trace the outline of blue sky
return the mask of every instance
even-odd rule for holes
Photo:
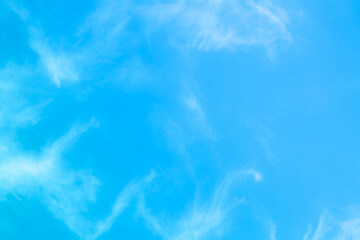
[[[0,237],[5,240],[26,239],[84,239],[89,240],[140,239],[187,240],[216,239],[243,240],[360,240],[360,194],[358,190],[360,179],[360,109],[360,61],[360,5],[357,1],[207,0],[161,0],[157,1],[129,0],[59,0],[45,1],[23,0],[2,0],[0,6]]]

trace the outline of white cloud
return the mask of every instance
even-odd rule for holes
[[[83,212],[86,211],[88,204],[94,201],[96,190],[99,184],[98,180],[88,172],[84,171],[74,171],[66,169],[63,164],[62,154],[67,150],[80,135],[91,127],[97,126],[97,122],[93,120],[85,124],[75,124],[68,133],[54,141],[39,152],[27,152],[21,149],[17,143],[16,136],[16,132],[21,128],[36,124],[41,117],[41,110],[50,101],[39,101],[40,97],[33,93],[34,76],[35,69],[25,66],[18,66],[14,64],[9,64],[4,68],[0,69],[0,178],[0,200],[6,200],[9,193],[20,199],[24,196],[31,197],[38,197],[49,209],[55,216],[63,221],[72,230],[78,234],[81,235],[88,231],[89,226],[86,219],[82,217]],[[33,104],[31,102],[41,102]]]
[[[252,169],[248,169],[250,170],[247,170],[243,173],[247,173],[248,175],[253,177],[255,182],[257,182],[257,183],[262,181],[263,179],[263,177],[261,173]]]
[[[273,221],[269,221],[268,226],[269,224],[269,236],[270,240],[274,240],[278,239],[276,237],[276,231],[277,227],[275,223]]]
[[[155,176],[155,172],[151,172],[150,174],[145,177],[141,179],[130,182],[122,191],[118,196],[114,204],[110,215],[103,220],[98,221],[95,225],[94,229],[94,233],[93,233],[87,238],[91,239],[95,239],[109,230],[112,226],[116,219],[128,206],[132,200],[136,199],[142,194],[143,188],[147,186],[152,180]]]
[[[221,235],[224,230],[223,225],[231,210],[235,207],[245,202],[244,198],[239,199],[234,196],[233,192],[238,182],[246,178],[250,177],[257,181],[257,177],[261,174],[253,170],[242,170],[227,174],[225,178],[220,183],[215,190],[212,196],[208,201],[201,203],[194,203],[192,209],[181,218],[179,220],[175,221],[161,219],[153,214],[151,212],[146,206],[144,198],[140,200],[138,210],[140,215],[145,221],[149,228],[156,232],[158,234],[164,239],[173,240],[195,240],[206,239],[210,236]]]
[[[272,144],[275,137],[274,133],[272,132],[270,128],[261,123],[257,121],[252,120],[248,122],[248,126],[253,130],[254,138],[260,145],[263,149],[265,154],[266,154],[267,158],[271,163],[275,163],[276,162],[275,155],[272,148]]]
[[[25,9],[20,7],[13,1],[7,0],[9,1],[5,1],[5,4],[9,5],[7,6],[9,7],[24,21],[28,21],[30,18],[31,17],[29,11],[28,11]]]
[[[30,185],[31,179],[37,178],[41,173],[46,172],[46,169],[51,167],[51,164],[44,162],[36,162],[34,156],[21,154],[21,151],[19,151],[15,137],[18,130],[37,123],[41,118],[42,109],[51,101],[37,97],[33,92],[34,73],[37,70],[27,66],[19,66],[14,64],[8,63],[5,67],[0,69],[0,198],[4,199],[7,194],[17,188],[20,181],[22,185]],[[18,178],[19,175],[23,177]]]
[[[181,155],[183,159],[187,160],[189,167],[192,165],[191,157],[188,151],[188,147],[197,141],[217,142],[217,136],[198,97],[193,91],[191,91],[187,85],[189,83],[183,83],[184,90],[179,99],[180,106],[176,108],[182,110],[175,112],[170,116],[166,114],[166,109],[157,110],[154,120],[154,125],[162,124],[158,126],[162,132],[162,136],[167,145]]]
[[[98,125],[97,121],[93,119],[87,123],[81,123],[74,124],[68,133],[54,141],[37,154],[32,154],[21,151],[22,150],[10,151],[4,150],[1,155],[0,168],[0,200],[6,200],[9,194],[16,195],[20,200],[22,196],[29,196],[38,197],[56,217],[64,222],[68,228],[82,238],[91,240],[96,239],[103,234],[110,230],[115,220],[132,201],[137,199],[146,185],[149,184],[155,175],[154,172],[143,178],[135,180],[129,183],[118,196],[108,217],[102,220],[90,221],[87,212],[89,204],[95,204],[96,198],[96,193],[100,183],[89,171],[71,170],[65,168],[63,163],[62,154],[71,147],[74,142],[79,136],[90,128]]]
[[[83,36],[90,33],[91,37],[90,41],[94,48],[97,47],[98,51],[104,51],[103,47],[107,48],[111,48],[115,47],[117,41],[121,36],[129,18],[130,18],[128,14],[129,4],[124,1],[105,0],[98,3],[94,11],[90,13],[80,25],[78,29],[78,36]]]
[[[350,209],[349,213],[341,213],[340,215],[336,215],[326,211],[322,213],[319,219],[318,226],[313,233],[310,227],[309,230],[304,237],[303,240],[355,240],[360,239],[360,211],[356,208],[352,208],[354,209]]]
[[[173,3],[156,3],[152,5],[144,4],[135,5],[127,1],[101,0],[92,12],[86,16],[84,20],[78,27],[75,42],[64,45],[50,40],[41,30],[40,24],[34,20],[28,11],[11,1],[7,3],[13,11],[22,19],[29,29],[29,44],[39,57],[40,61],[53,83],[59,87],[64,84],[77,82],[83,79],[93,79],[96,75],[107,76],[106,74],[93,71],[95,65],[110,66],[115,73],[110,74],[113,78],[119,68],[122,73],[128,73],[131,80],[143,78],[143,71],[123,71],[120,63],[114,68],[112,60],[121,54],[129,48],[135,47],[137,39],[130,41],[126,38],[143,34],[148,37],[149,30],[135,35],[127,34],[126,28],[131,20],[144,20],[145,27],[167,26],[166,29],[170,29],[170,38],[179,44],[192,48],[204,50],[231,49],[244,45],[264,45],[272,55],[275,43],[279,41],[291,41],[291,35],[287,28],[288,17],[285,11],[268,1],[230,0],[226,1],[214,0],[179,0]]]
[[[192,115],[191,117],[192,121],[200,131],[202,131],[205,137],[210,140],[215,141],[216,141],[216,136],[214,132],[200,103],[196,95],[192,92],[188,92],[184,98],[184,102],[187,108],[192,111]]]
[[[88,202],[94,201],[95,191],[98,185],[98,181],[90,174],[85,172],[75,172],[69,171],[63,168],[61,162],[61,156],[64,150],[70,146],[73,140],[90,127],[94,126],[95,122],[92,121],[87,124],[80,124],[76,125],[65,135],[57,140],[47,147],[40,154],[31,154],[18,150],[5,153],[0,163],[0,188],[3,200],[9,194],[20,195],[35,195],[40,192],[40,196],[55,216],[63,220],[69,228],[75,231],[82,226],[75,222],[81,210],[85,209]]]
[[[324,235],[330,230],[330,225],[331,225],[330,221],[330,217],[329,217],[327,212],[323,212],[320,217],[317,228],[316,228],[315,232],[311,235],[312,232],[310,227],[308,231],[304,237],[303,240],[318,240],[323,239]]]
[[[291,35],[288,31],[286,26],[286,22],[288,21],[287,13],[282,9],[278,7],[276,8],[269,0],[265,0],[265,1],[255,3],[254,1],[250,1],[250,5],[251,5],[256,9],[259,14],[264,16],[268,18],[268,20],[278,27],[283,38],[290,41],[292,39]]]
[[[202,50],[215,50],[223,48],[231,49],[238,46],[259,44],[269,47],[275,42],[280,40],[287,41],[291,41],[291,36],[286,27],[287,19],[285,11],[278,7],[276,7],[269,1],[252,1],[244,0],[240,1],[232,0],[227,1],[215,0],[198,0],[194,1],[182,0],[175,1],[177,2],[165,4],[159,3],[146,9],[146,13],[150,16],[150,20],[157,19],[156,23],[161,25],[168,22],[171,26],[173,37],[177,39],[183,38],[189,47],[193,47]]]
[[[40,100],[36,103],[32,104],[34,100],[30,98],[33,96],[32,91],[32,86],[30,81],[34,76],[33,72],[36,70],[27,66],[20,66],[9,63],[5,67],[0,69],[0,102],[3,104],[0,104],[0,129],[7,129],[3,132],[9,132],[9,131],[35,124],[40,120],[41,116],[40,112],[49,102],[49,100]]]
[[[103,46],[98,50],[103,51],[109,47],[107,46],[115,47],[125,28],[129,21],[134,18],[145,19],[148,26],[152,27],[164,26],[171,31],[169,35],[178,40],[184,39],[187,46],[197,48],[203,50],[214,50],[224,48],[230,49],[242,45],[264,45],[269,48],[277,41],[291,41],[291,35],[287,28],[288,19],[287,14],[283,9],[273,4],[270,0],[257,1],[243,0],[239,1],[233,0],[224,1],[220,0],[180,0],[170,3],[157,2],[154,4],[141,4],[135,5],[127,1],[121,1],[107,0],[99,3],[93,12],[89,14],[79,28],[78,35],[83,36],[87,33],[91,33],[93,40],[98,42],[94,45]]]
[[[41,31],[39,27],[35,27],[39,24],[35,24],[30,13],[24,8],[18,5],[11,1],[6,1],[11,10],[15,12],[24,22],[27,25],[29,34],[29,43],[31,48],[36,52],[39,57],[41,62],[45,68],[51,80],[55,84],[60,87],[63,82],[75,82],[79,80],[79,70],[76,65],[77,56],[66,51],[65,51],[58,46],[55,47],[55,44],[50,44],[49,40],[45,36]]]
[[[46,207],[72,231],[81,238],[88,239],[95,239],[109,230],[116,219],[121,213],[137,196],[142,189],[151,179],[147,178],[131,182],[120,194],[109,216],[102,220],[89,220],[88,207],[96,202],[96,193],[100,183],[89,171],[67,169],[64,164],[63,153],[72,146],[76,139],[90,128],[97,126],[96,120],[92,120],[87,123],[77,123],[64,135],[43,148],[41,152],[36,153],[23,151],[16,142],[16,131],[23,127],[36,124],[41,118],[41,111],[50,101],[37,101],[42,98],[31,92],[39,69],[28,66],[18,66],[14,64],[9,64],[4,68],[0,70],[0,175],[0,200],[5,201],[10,194],[20,199],[25,196],[38,198]],[[58,86],[65,82],[71,82],[79,80],[79,53],[68,54],[66,50],[58,48],[33,25],[30,14],[24,9],[18,7],[14,4],[10,4],[11,8],[23,19],[29,30],[29,43],[33,50],[38,54],[41,61],[52,81]]]
[[[114,63],[112,59],[120,55],[125,47],[120,41],[123,36],[124,30],[128,22],[129,16],[128,12],[129,6],[123,2],[109,0],[99,2],[94,11],[89,14],[79,26],[75,35],[76,41],[73,43],[61,44],[57,41],[52,39],[45,34],[40,26],[39,21],[35,21],[27,10],[13,3],[7,5],[23,20],[28,29],[29,35],[29,44],[32,49],[39,57],[39,61],[46,71],[50,79],[58,88],[64,84],[77,82],[81,80],[93,79],[100,76],[112,78],[128,78],[133,81],[143,77],[144,67],[140,70],[139,67],[141,63],[134,66],[123,64],[126,68],[120,65],[114,68]],[[102,72],[93,71],[101,66],[107,70]],[[105,68],[111,65],[111,69]],[[126,42],[131,44],[131,40]],[[111,74],[106,72],[112,71]]]
[[[52,81],[59,87],[65,82],[75,82],[79,80],[79,70],[76,66],[76,55],[73,55],[61,50],[56,50],[50,45],[45,37],[41,36],[38,30],[31,26],[30,31],[30,45],[34,51],[38,54],[42,63],[45,67]]]
[[[338,240],[354,239],[360,239],[360,218],[358,217],[359,218],[350,219],[344,220],[346,221],[341,222],[341,233],[334,239]]]

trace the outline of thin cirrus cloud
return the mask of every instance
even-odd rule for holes
[[[120,193],[117,198],[112,208],[110,215],[103,219],[98,221],[94,224],[94,228],[93,232],[86,238],[91,239],[96,239],[103,234],[110,230],[115,221],[120,214],[129,206],[132,201],[136,201],[138,202],[141,195],[144,190],[151,182],[156,176],[156,172],[149,172],[151,173],[142,178],[133,181],[126,185],[124,189]]]
[[[40,62],[51,80],[58,88],[67,83],[75,83],[83,80],[96,79],[97,77],[123,80],[128,79],[132,82],[137,83],[139,78],[143,78],[146,68],[138,58],[117,64],[112,60],[122,54],[127,46],[121,46],[121,41],[123,32],[128,22],[129,17],[127,12],[128,8],[123,6],[119,2],[107,1],[98,5],[93,12],[89,13],[78,27],[75,34],[76,43],[67,43],[67,47],[62,46],[55,41],[50,41],[49,39],[39,26],[32,24],[29,16],[23,21],[28,25],[29,39],[29,44],[31,48],[39,57]],[[107,69],[103,72],[94,71],[100,67]],[[13,10],[21,16],[18,9]],[[30,14],[25,15],[30,16]]]
[[[116,47],[118,38],[122,28],[127,21],[120,22],[117,16],[118,12],[113,12],[112,16],[105,16],[104,11],[109,12],[105,9],[111,7],[107,5],[101,5],[85,18],[83,23],[79,27],[77,34],[77,42],[68,44],[70,47],[65,47],[55,41],[50,41],[39,25],[27,10],[17,5],[13,2],[8,2],[9,8],[19,16],[27,27],[29,36],[29,45],[34,52],[38,55],[39,61],[46,71],[50,79],[57,87],[61,87],[65,83],[72,83],[77,82],[81,79],[86,79],[84,68],[91,69],[93,65],[104,61],[104,57],[109,61],[114,56],[118,55],[118,51]],[[91,35],[87,38],[85,35]]]
[[[46,100],[39,98],[38,102],[33,100],[37,99],[32,92],[32,85],[26,80],[33,80],[35,69],[29,66],[20,66],[9,62],[6,66],[0,69],[0,102],[5,104],[0,104],[0,129],[6,129],[6,133],[25,127],[36,124],[41,118],[41,110],[51,101],[48,99]],[[31,101],[30,100],[31,96],[35,98]]]
[[[59,219],[72,231],[83,239],[95,239],[109,230],[116,219],[121,213],[136,197],[144,186],[151,181],[152,174],[146,178],[130,182],[119,195],[108,217],[103,220],[91,221],[87,211],[88,206],[96,202],[96,192],[101,183],[89,171],[69,170],[64,167],[63,153],[70,148],[79,137],[89,129],[98,125],[97,121],[93,119],[87,123],[75,123],[68,132],[45,147],[40,153],[27,152],[19,148],[16,138],[16,133],[19,129],[34,125],[40,120],[44,107],[50,102],[38,96],[32,89],[32,82],[37,70],[29,66],[20,66],[10,63],[0,70],[0,117],[0,127],[2,131],[0,137],[0,201],[6,201],[11,194],[21,200],[23,196],[36,197]]]
[[[317,227],[313,232],[310,226],[308,232],[304,236],[303,240],[343,240],[352,239],[350,240],[360,239],[360,213],[359,209],[355,207],[350,209],[349,213],[343,213],[336,215],[328,211],[324,211],[320,216]]]
[[[96,48],[98,49],[98,52],[103,52],[105,49],[115,51],[115,55],[118,45],[118,40],[122,37],[123,31],[130,18],[128,11],[130,7],[126,1],[120,1],[106,0],[98,3],[96,7],[92,12],[88,14],[78,28],[77,35],[80,39],[85,37],[87,34],[91,36],[87,39],[89,42],[87,47]],[[100,54],[98,53],[92,53],[95,54]]]
[[[269,1],[238,1],[232,0],[228,1],[214,0],[209,1],[201,0],[195,1],[179,0],[173,3],[158,3],[146,9],[146,14],[148,14],[156,25],[170,25],[177,30],[169,34],[177,39],[183,39],[188,47],[204,50],[232,49],[238,46],[247,45],[263,45],[269,48],[277,41],[291,41],[291,36],[286,26],[288,19],[286,12]]]
[[[158,2],[147,4],[140,4],[136,6],[129,1],[120,1],[108,0],[100,3],[93,12],[89,14],[79,28],[80,35],[90,31],[96,39],[101,39],[104,43],[109,43],[113,46],[114,40],[118,40],[127,24],[133,19],[145,19],[145,27],[152,28],[169,29],[169,35],[177,39],[184,37],[186,46],[206,50],[229,49],[242,45],[253,45],[258,44],[270,47],[277,41],[291,41],[292,37],[286,26],[289,21],[286,11],[268,0],[260,1],[247,1],[249,0],[237,1],[233,0],[227,1],[212,0],[208,1],[202,0],[193,1],[183,0],[179,0],[172,3],[166,3]]]
[[[9,2],[9,8],[21,18],[28,29],[30,47],[39,56],[39,61],[46,71],[51,81],[58,87],[68,83],[75,83],[81,80],[96,79],[97,77],[123,80],[127,77],[131,82],[138,83],[138,78],[143,78],[147,68],[141,62],[139,57],[134,56],[134,58],[125,62],[116,63],[112,60],[120,55],[132,46],[124,45],[124,31],[131,18],[130,13],[136,10],[130,3],[110,0],[99,2],[91,13],[85,16],[82,22],[77,26],[77,30],[73,33],[75,42],[69,42],[64,46],[55,40],[51,40],[41,28],[38,19],[36,22],[27,10],[17,5],[13,2]],[[93,70],[102,67],[108,70],[101,72]]]
[[[164,109],[157,111],[154,117],[154,123],[155,127],[159,127],[162,134],[162,138],[169,148],[173,150],[184,158],[189,166],[192,165],[191,157],[188,151],[188,147],[194,143],[203,140],[213,142],[217,142],[217,136],[215,131],[208,118],[202,102],[200,102],[199,97],[192,90],[185,86],[184,92],[179,97],[177,104],[180,104],[179,108],[183,110],[180,115],[178,111],[171,114],[163,114],[168,111]],[[160,124],[160,126],[155,126]]]
[[[245,198],[238,198],[234,196],[234,190],[239,182],[248,178],[252,179],[257,183],[262,181],[262,175],[258,172],[252,169],[247,170],[239,170],[234,172],[228,173],[216,188],[211,198],[207,201],[200,203],[195,203],[190,211],[184,214],[181,218],[176,221],[169,221],[153,214],[147,206],[144,197],[139,202],[138,213],[144,220],[148,227],[162,237],[162,239],[171,240],[186,240],[191,239],[195,240],[206,239],[210,236],[221,235],[225,230],[223,225],[225,221],[229,216],[232,209],[246,201]]]
[[[0,70],[0,114],[1,118],[0,125],[1,132],[0,139],[0,200],[5,202],[10,194],[20,199],[24,196],[38,197],[53,214],[57,218],[63,221],[66,226],[80,237],[84,239],[95,239],[109,230],[116,219],[135,197],[145,184],[152,180],[149,176],[146,181],[142,179],[130,182],[119,195],[109,216],[105,220],[91,221],[87,213],[88,206],[96,202],[96,193],[100,183],[89,171],[71,170],[65,168],[62,154],[72,146],[79,137],[89,129],[98,125],[97,121],[93,119],[86,123],[75,123],[68,132],[43,148],[40,153],[27,152],[19,148],[16,142],[16,132],[20,129],[36,124],[41,118],[42,112],[49,101],[37,96],[36,92],[33,92],[32,85],[36,71],[32,66],[20,66],[10,63]]]
[[[62,167],[62,155],[65,150],[70,147],[77,137],[91,127],[95,126],[96,122],[93,120],[86,124],[77,124],[73,126],[69,132],[49,145],[40,154],[31,154],[20,150],[3,153],[0,169],[1,174],[0,181],[0,187],[2,195],[2,199],[6,199],[8,194],[12,194],[18,196],[30,195],[31,196],[39,194],[40,197],[45,203],[54,216],[64,221],[67,226],[76,233],[80,234],[86,226],[83,221],[79,220],[82,211],[86,210],[88,203],[95,200],[96,189],[99,184],[98,180],[89,173],[80,171],[68,171]]]
[[[30,154],[20,151],[8,153],[3,153],[0,165],[0,199],[5,201],[9,194],[17,196],[38,196],[55,217],[63,221],[67,227],[81,238],[92,240],[96,239],[110,230],[117,217],[129,206],[131,202],[137,199],[144,187],[149,184],[156,174],[153,172],[143,178],[134,180],[125,186],[118,196],[113,206],[109,215],[103,219],[92,221],[91,222],[87,212],[89,205],[96,203],[96,192],[101,183],[88,171],[73,171],[65,169],[62,162],[62,154],[69,148],[70,148],[76,139],[90,128],[99,125],[93,118],[90,122],[81,124],[80,123],[74,124],[67,134],[59,138],[49,145],[39,154]]]
[[[203,135],[208,139],[214,141],[216,141],[217,138],[211,125],[209,122],[201,104],[198,99],[198,98],[193,92],[189,91],[184,98],[184,102],[186,107],[192,112],[192,118],[194,123],[200,131],[202,131]]]
[[[79,80],[79,70],[77,66],[77,58],[76,54],[71,54],[53,43],[50,43],[49,39],[47,39],[46,35],[42,32],[40,27],[36,24],[31,15],[29,11],[16,4],[12,1],[7,1],[7,4],[10,9],[19,16],[27,27],[29,36],[29,45],[34,52],[39,56],[40,63],[45,69],[48,75],[51,80],[56,86],[60,87],[63,82],[75,82]]]
[[[48,44],[46,38],[42,37],[38,30],[34,28],[32,28],[30,40],[30,45],[40,58],[41,62],[46,69],[49,76],[52,81],[56,86],[60,87],[62,83],[67,82],[75,82],[79,81],[79,70],[76,66],[76,58],[77,57],[63,51],[58,51],[53,48]]]
[[[277,227],[275,223],[273,221],[269,220],[268,224],[269,230],[269,238],[270,240],[274,240],[278,239],[276,237],[276,233]]]
[[[38,153],[24,151],[17,145],[16,133],[19,129],[34,125],[40,120],[43,110],[50,100],[43,100],[32,90],[32,81],[37,70],[29,66],[20,66],[10,63],[0,70],[0,117],[0,127],[2,131],[0,137],[0,201],[6,201],[11,194],[21,200],[23,196],[37,197],[53,214],[57,218],[64,222],[67,227],[83,239],[95,239],[110,230],[114,222],[121,213],[136,197],[139,193],[151,180],[153,173],[143,179],[138,179],[129,183],[119,195],[108,217],[103,220],[90,221],[91,217],[87,213],[88,206],[95,203],[97,190],[100,185],[99,180],[88,171],[65,169],[64,164],[63,153],[70,148],[79,137],[89,129],[98,125],[97,121],[93,119],[87,123],[76,123],[66,134],[44,147],[42,151]]]
[[[128,48],[137,48],[133,44],[122,46],[125,42],[123,42],[125,29],[132,20],[143,19],[144,26],[151,29],[160,27],[164,32],[168,32],[170,40],[178,45],[207,51],[223,49],[233,49],[238,46],[261,45],[265,46],[272,55],[274,53],[273,48],[277,41],[291,42],[291,35],[287,28],[288,19],[287,14],[284,10],[268,1],[220,1],[214,0],[208,1],[202,0],[194,1],[180,0],[170,4],[157,3],[151,4],[142,4],[135,6],[130,2],[123,2],[108,0],[99,3],[92,12],[87,15],[74,34],[77,39],[75,43],[69,43],[72,49],[62,47],[54,42],[50,42],[38,25],[34,23],[30,13],[25,9],[18,6],[14,2],[9,2],[10,8],[23,19],[29,29],[29,39],[30,47],[38,54],[40,61],[45,68],[51,80],[58,87],[67,82],[76,82],[84,78],[90,78],[86,74],[94,65],[103,64],[110,64],[112,59],[119,55]]]
[[[12,6],[13,10],[23,19],[28,28],[30,46],[39,57],[39,61],[55,85],[59,87],[68,82],[76,82],[84,78],[83,70],[103,61],[110,61],[121,52],[122,46],[118,43],[125,27],[130,20],[129,11],[140,13],[141,17],[152,17],[148,24],[152,27],[156,25],[175,27],[175,31],[169,32],[170,38],[176,38],[189,47],[207,51],[233,48],[244,45],[263,45],[270,48],[277,40],[291,41],[291,36],[286,27],[287,20],[286,13],[269,2],[201,1],[178,1],[172,4],[158,4],[135,7],[130,4],[123,5],[110,0],[100,3],[96,9],[85,18],[77,33],[78,41],[74,46],[78,46],[74,52],[60,46],[53,42],[33,23],[30,15],[26,10]],[[147,206],[143,190],[151,181],[155,174],[151,174],[143,178],[132,181],[119,194],[108,216],[99,220],[89,220],[88,207],[96,202],[96,192],[100,185],[99,180],[88,171],[77,171],[64,169],[62,155],[82,133],[97,125],[96,120],[83,124],[76,124],[64,135],[46,147],[38,154],[32,154],[16,149],[10,152],[0,145],[0,151],[3,159],[0,163],[0,195],[4,200],[9,193],[17,196],[32,195],[39,197],[55,217],[63,221],[67,227],[81,238],[92,240],[97,238],[109,231],[118,217],[131,203],[136,202],[138,214],[143,218],[147,226],[164,239],[205,239],[210,236],[221,235],[225,230],[224,224],[231,214],[231,210],[245,202],[244,198],[234,198],[234,190],[238,182],[248,177],[259,183],[264,179],[260,173],[252,169],[229,173],[218,185],[209,200],[201,203],[195,202],[190,211],[184,213],[180,219],[168,222],[152,213],[151,206]],[[0,111],[0,125],[8,128],[12,123],[14,128],[35,124],[41,117],[40,111],[46,104],[29,104],[26,99],[17,99],[17,91],[12,82],[0,82],[0,93],[5,93],[1,98],[17,103],[9,108],[2,104]],[[177,148],[186,152],[186,146],[194,140],[186,134],[189,129],[199,131],[202,137],[216,142],[216,136],[198,96],[190,90],[182,100],[191,116],[191,126],[184,126],[176,121],[170,137],[177,137],[174,141]],[[270,239],[275,240],[275,227],[270,225]],[[182,135],[178,138],[177,129]]]

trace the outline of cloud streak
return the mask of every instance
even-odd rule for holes
[[[67,51],[65,51],[58,46],[56,46],[47,39],[36,21],[32,17],[29,11],[12,1],[7,1],[7,4],[13,12],[15,12],[23,21],[26,25],[28,29],[29,39],[29,44],[31,48],[39,57],[40,62],[45,69],[51,80],[56,86],[60,87],[62,83],[67,82],[77,82],[79,79],[79,70],[76,65],[77,65],[77,57],[75,54],[71,54]]]
[[[245,198],[238,199],[233,196],[234,189],[239,182],[248,178],[252,179],[256,182],[260,182],[262,178],[260,173],[253,170],[240,170],[227,174],[225,177],[216,188],[211,198],[207,201],[200,204],[195,203],[191,210],[182,217],[176,221],[163,220],[152,213],[150,209],[147,208],[143,197],[139,203],[138,210],[139,214],[145,221],[149,228],[156,232],[158,234],[164,239],[171,240],[195,240],[206,239],[210,236],[221,234],[223,231],[223,225],[231,210],[237,206],[245,202]]]
[[[30,40],[30,45],[33,50],[37,53],[39,57],[41,62],[49,75],[51,80],[56,86],[60,87],[62,83],[67,82],[76,82],[80,80],[79,71],[76,66],[76,57],[64,51],[57,51],[50,46],[45,38],[41,36],[37,29],[32,28]]]
[[[121,191],[116,200],[112,208],[112,210],[109,216],[102,220],[100,220],[95,224],[94,231],[87,239],[96,239],[101,235],[107,232],[112,226],[116,219],[130,204],[132,200],[137,200],[142,193],[145,187],[152,181],[156,174],[152,171],[150,174],[141,179],[138,179],[131,182]]]
[[[73,83],[85,79],[93,79],[99,74],[92,70],[96,66],[108,67],[108,71],[114,68],[114,59],[130,49],[137,49],[136,41],[126,41],[126,37],[136,35],[128,35],[128,27],[132,21],[142,22],[144,31],[135,34],[149,37],[157,29],[164,30],[171,42],[178,46],[197,49],[205,51],[225,49],[232,50],[240,46],[263,45],[272,55],[277,42],[290,42],[292,38],[288,28],[288,17],[285,11],[268,0],[260,1],[245,0],[241,1],[231,0],[226,1],[218,0],[198,0],[194,1],[186,0],[178,0],[172,3],[136,4],[126,1],[107,0],[99,2],[93,11],[86,16],[74,34],[75,42],[69,43],[65,47],[53,41],[42,32],[41,28],[28,11],[12,2],[8,2],[9,7],[21,18],[28,27],[30,48],[39,56],[39,61],[54,84],[59,87],[66,83]],[[119,62],[116,67],[116,69],[121,69]]]
[[[81,211],[86,209],[87,203],[95,200],[95,192],[99,182],[89,173],[80,171],[74,172],[64,169],[61,162],[61,155],[81,133],[87,131],[87,129],[95,125],[95,121],[91,121],[86,124],[78,124],[73,126],[69,132],[48,146],[40,154],[30,154],[18,150],[16,154],[12,151],[6,156],[2,158],[0,165],[0,170],[1,174],[0,181],[0,187],[2,194],[4,200],[8,194],[13,194],[18,196],[27,195],[35,195],[40,194],[41,198],[58,219],[62,219],[71,230],[78,232],[78,229],[85,227],[76,220]]]
[[[38,154],[31,154],[20,151],[16,155],[12,152],[8,155],[3,157],[0,163],[0,200],[6,200],[7,195],[11,194],[19,197],[24,196],[31,196],[38,197],[56,217],[64,222],[67,227],[81,238],[86,239],[93,240],[109,231],[117,218],[141,193],[144,187],[151,182],[155,175],[154,172],[143,178],[132,181],[124,188],[118,196],[113,206],[109,215],[102,220],[90,221],[87,215],[88,206],[96,202],[96,192],[101,183],[88,171],[74,171],[66,169],[63,164],[62,154],[73,145],[77,138],[89,129],[98,125],[97,121],[93,119],[87,123],[80,123],[74,124],[68,132],[63,136],[54,141],[46,147]]]
[[[360,211],[356,208],[352,208],[348,214],[341,214],[337,216],[328,211],[324,211],[321,215],[318,222],[317,228],[313,232],[310,227],[309,230],[304,236],[303,240],[345,240],[360,239]]]
[[[153,23],[160,26],[166,24],[173,26],[177,30],[169,34],[178,39],[183,39],[187,46],[193,48],[206,51],[210,50],[229,49],[244,45],[262,45],[269,47],[277,41],[291,41],[291,36],[286,27],[287,19],[285,11],[280,8],[275,6],[269,1],[239,1],[231,0],[227,1],[217,0],[212,0],[208,1],[202,0],[195,1],[179,0],[177,2],[164,4],[158,3],[146,9],[146,13],[150,18],[158,20]]]
[[[191,119],[198,129],[200,129],[205,137],[210,140],[215,141],[217,140],[216,134],[214,132],[211,125],[208,120],[204,110],[199,101],[196,95],[192,92],[188,92],[185,97],[184,100],[185,105],[192,113]]]
[[[28,66],[19,66],[9,62],[5,67],[0,69],[0,102],[3,104],[0,104],[0,129],[7,129],[0,134],[12,132],[22,128],[36,124],[41,118],[41,111],[51,100],[46,100],[36,97],[34,97],[32,84],[36,70]]]

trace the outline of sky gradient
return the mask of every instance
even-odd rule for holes
[[[251,0],[59,0],[0,0],[0,240],[77,240],[151,239],[158,240],[360,240],[360,107],[360,14],[360,2],[352,0],[337,1]]]

